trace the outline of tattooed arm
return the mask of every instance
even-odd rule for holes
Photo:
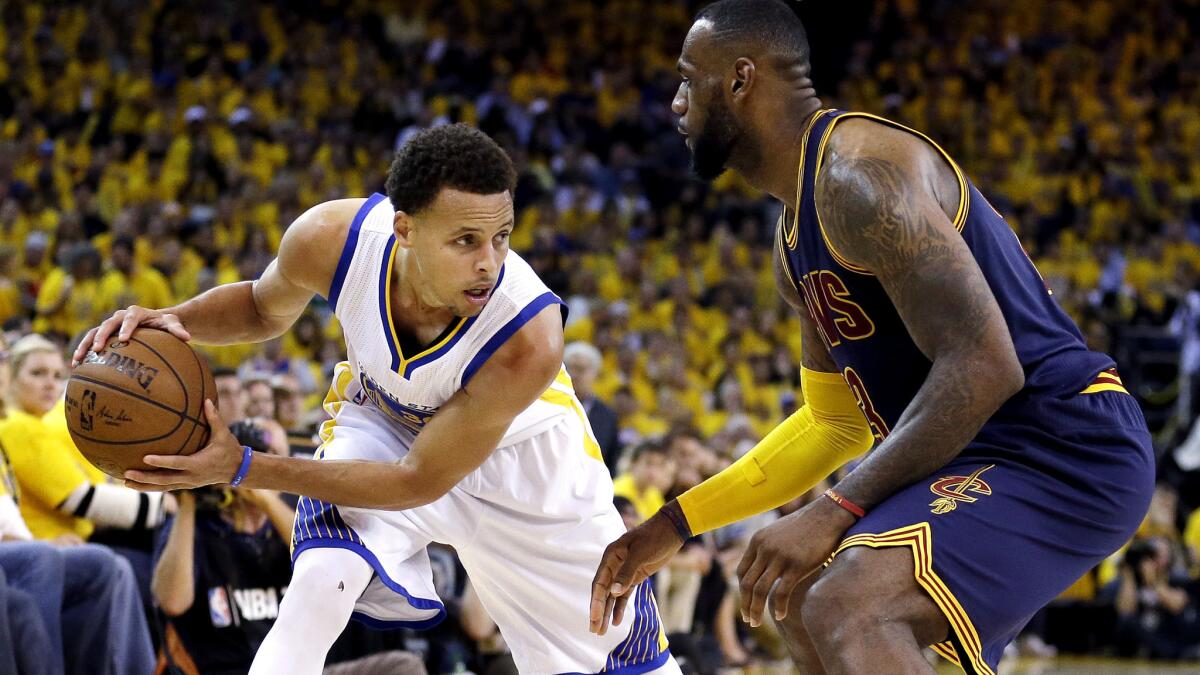
[[[836,487],[839,493],[868,510],[899,489],[927,475],[957,455],[1004,402],[1024,385],[1024,374],[998,303],[972,254],[947,214],[958,195],[944,187],[954,179],[952,170],[929,146],[902,132],[881,129],[875,122],[849,120],[830,148],[815,187],[817,205],[830,243],[846,259],[874,273],[891,299],[917,347],[932,361],[931,372],[884,442]]]

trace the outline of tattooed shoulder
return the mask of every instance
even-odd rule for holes
[[[933,236],[937,227],[921,207],[924,195],[913,185],[917,180],[911,169],[891,159],[877,156],[838,156],[832,158],[816,181],[816,203],[826,235],[842,256],[878,274],[903,271],[918,259],[937,253],[939,237]]]

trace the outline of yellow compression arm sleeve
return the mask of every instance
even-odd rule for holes
[[[847,462],[869,450],[873,443],[873,435],[848,386],[839,374],[802,369],[801,376],[804,405],[778,426],[742,457],[724,470],[679,496],[678,502],[694,535],[703,533],[777,507],[803,494]]]

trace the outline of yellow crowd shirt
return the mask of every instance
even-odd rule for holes
[[[67,431],[61,403],[41,418],[19,411],[10,411],[7,418],[0,421],[0,442],[7,453],[20,495],[20,511],[34,537],[38,539],[52,539],[63,534],[73,533],[86,540],[95,528],[91,521],[61,513],[56,507],[81,485],[105,482],[104,474],[87,462],[75,447]]]
[[[613,480],[614,495],[627,498],[632,502],[638,514],[640,520],[644,521],[658,511],[665,503],[665,498],[661,491],[651,485],[639,493],[631,474],[625,473]]]

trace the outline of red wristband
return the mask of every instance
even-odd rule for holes
[[[827,489],[823,495],[828,498],[841,507],[855,516],[860,519],[866,515],[866,511],[856,504],[831,489]]]

